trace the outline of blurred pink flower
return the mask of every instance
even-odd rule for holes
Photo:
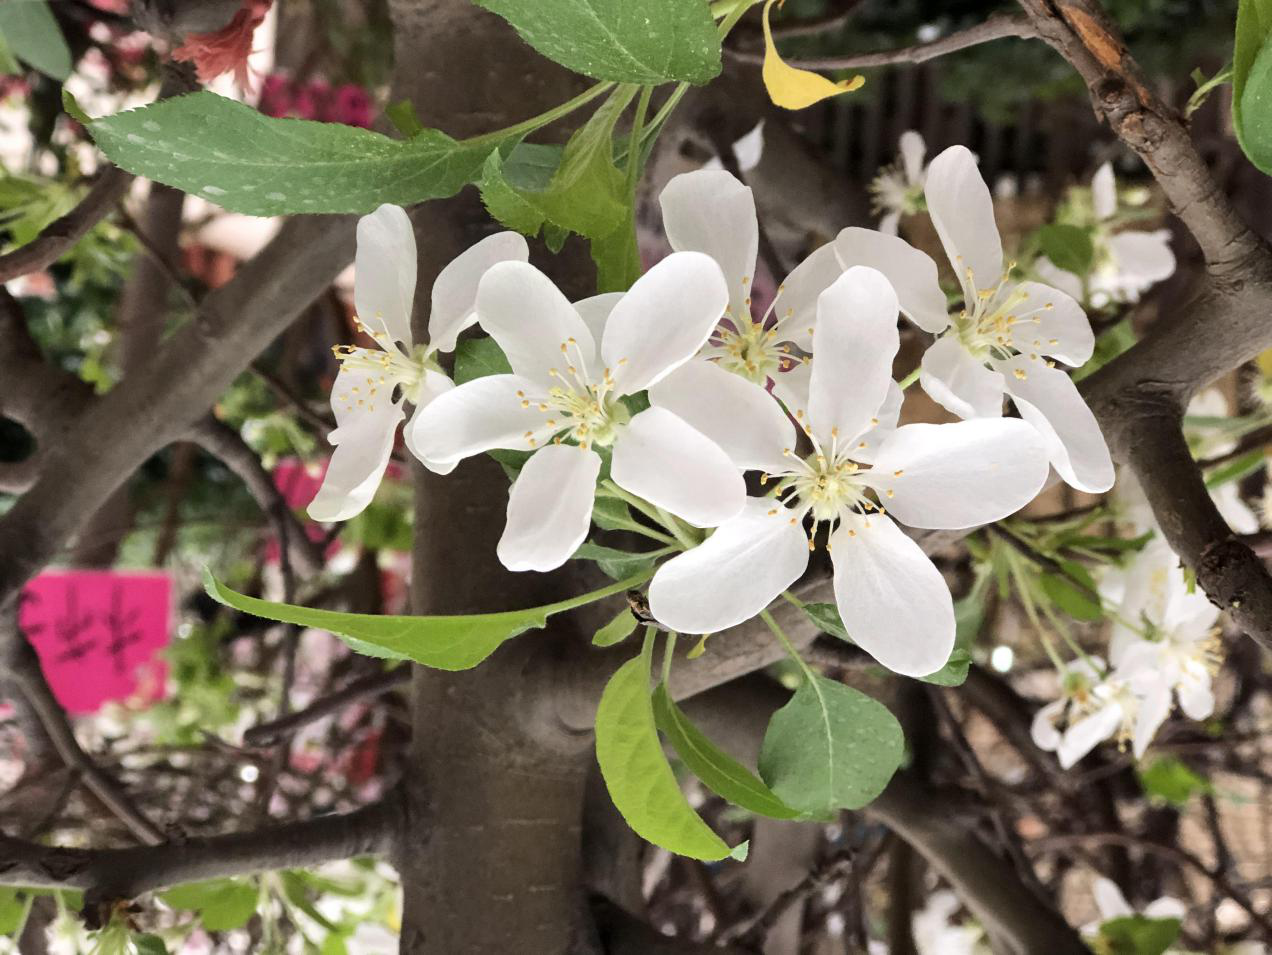
[[[199,81],[205,83],[232,70],[239,87],[246,89],[251,85],[247,61],[252,49],[252,39],[255,30],[264,19],[273,0],[245,0],[244,5],[224,28],[214,32],[188,34],[184,43],[171,54],[175,60],[194,62]]]

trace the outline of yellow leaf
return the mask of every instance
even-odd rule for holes
[[[779,0],[767,0],[762,15],[762,20],[765,43],[765,56],[762,71],[762,76],[771,99],[778,106],[792,110],[802,109],[833,96],[858,89],[865,83],[864,76],[858,75],[849,80],[834,82],[819,74],[790,66],[782,60],[773,42],[770,25],[770,9]]]

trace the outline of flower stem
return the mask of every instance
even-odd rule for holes
[[[549,615],[574,609],[613,595],[627,591],[644,583],[654,575],[654,568],[649,568],[623,580],[615,582],[606,586],[590,592],[545,606],[541,608]]]
[[[815,683],[816,676],[806,662],[802,658],[789,638],[782,629],[770,612],[766,609],[760,612],[761,618],[777,638],[786,651],[797,664],[811,683]]]
[[[664,685],[669,684],[677,638],[677,633],[673,631],[669,631],[664,646],[661,680]]]
[[[906,390],[917,381],[921,373],[921,368],[915,368],[912,372],[905,376],[899,383],[899,387],[904,391]]]

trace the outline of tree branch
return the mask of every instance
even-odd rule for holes
[[[396,790],[384,800],[345,814],[327,815],[259,830],[138,847],[103,849],[48,847],[0,835],[0,885],[46,888],[78,888],[86,892],[86,909],[98,903],[132,899],[146,892],[185,882],[248,874],[273,869],[312,866],[331,861],[386,853],[403,816]]]
[[[303,727],[362,699],[381,695],[410,682],[411,678],[411,667],[402,666],[385,672],[373,674],[354,680],[339,690],[317,700],[306,708],[271,721],[248,728],[243,735],[243,744],[254,747],[262,747],[274,745]]]
[[[1004,14],[995,14],[982,23],[929,42],[894,50],[787,61],[794,67],[815,70],[826,70],[877,67],[896,64],[917,64],[981,44],[1004,38],[1033,38],[1039,36],[1036,28],[1026,17]],[[725,51],[730,57],[743,62],[763,63],[763,52],[737,50],[726,46]]]

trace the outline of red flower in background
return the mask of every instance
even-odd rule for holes
[[[264,19],[273,0],[245,0],[244,5],[224,28],[215,32],[188,34],[184,43],[172,52],[173,59],[194,62],[199,81],[205,83],[226,72],[233,71],[238,85],[246,89],[251,84],[246,60],[252,51],[252,39],[255,30]]]

